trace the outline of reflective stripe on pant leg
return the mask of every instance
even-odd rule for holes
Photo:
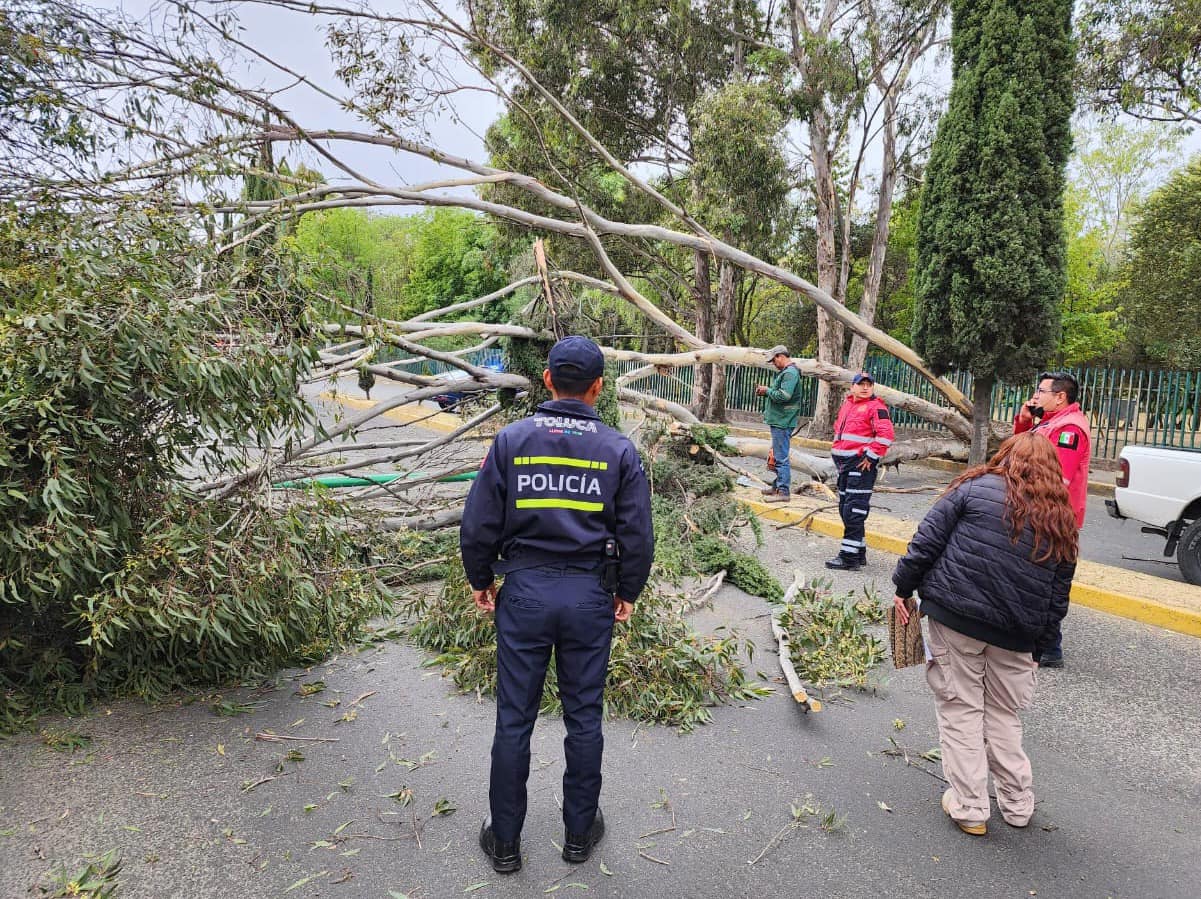
[[[844,517],[844,539],[858,547],[865,547],[865,523],[870,512],[871,497],[875,482],[877,468],[873,466],[864,472],[857,467],[863,460],[859,457],[848,472],[845,504],[847,511]]]
[[[495,615],[497,638],[497,706],[495,734],[492,747],[489,798],[494,833],[499,841],[512,842],[520,835],[526,814],[531,735],[541,701],[544,680],[553,642],[550,611],[543,596],[538,595],[539,584],[532,569],[509,573],[498,598]]]

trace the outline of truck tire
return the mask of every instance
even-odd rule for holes
[[[1201,585],[1201,517],[1186,527],[1181,536],[1177,548],[1177,557],[1180,569],[1186,581],[1192,584]]]

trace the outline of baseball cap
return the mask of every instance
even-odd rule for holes
[[[587,337],[572,335],[559,340],[551,349],[548,356],[548,367],[552,375],[576,381],[591,381],[604,375],[604,356],[599,346]]]
[[[768,351],[766,355],[766,361],[770,362],[779,354],[789,355],[789,352],[786,346],[782,345],[777,345]]]
[[[874,379],[868,372],[859,372],[854,375],[852,379],[852,384],[854,385],[864,381],[874,384]]]

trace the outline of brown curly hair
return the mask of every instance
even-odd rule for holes
[[[1033,532],[1034,542],[1032,561],[1075,561],[1078,555],[1078,532],[1057,452],[1051,442],[1043,435],[1029,431],[1011,437],[1004,441],[998,451],[987,463],[970,468],[951,482],[948,492],[963,482],[988,474],[1000,475],[1006,483],[1005,518],[1010,528],[1012,542],[1017,543],[1028,523]]]

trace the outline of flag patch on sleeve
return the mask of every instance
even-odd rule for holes
[[[1079,435],[1072,431],[1064,430],[1058,435],[1057,442],[1057,446],[1069,449],[1075,449],[1079,441]]]
[[[878,418],[882,419],[886,419],[890,418],[888,409],[882,407],[877,409],[877,414]]]

